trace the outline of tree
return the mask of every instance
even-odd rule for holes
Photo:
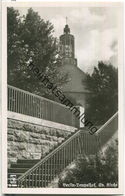
[[[87,99],[88,103],[87,103],[89,107],[86,110],[86,114],[87,118],[97,125],[100,125],[106,122],[118,109],[118,76],[117,69],[110,64],[107,64],[101,61],[101,62],[98,63],[98,67],[94,67],[94,70],[92,74],[93,75],[87,74],[87,78],[86,80],[87,86],[91,93],[91,96]]]
[[[47,75],[51,82],[55,84],[60,87],[66,81],[67,75],[60,75],[58,69],[61,65],[61,59],[58,53],[58,48],[57,39],[53,36],[54,28],[52,24],[48,21],[44,21],[38,14],[38,13],[33,11],[33,9],[28,9],[27,15],[21,17],[18,11],[13,8],[8,8],[7,17],[8,29],[8,82],[9,84],[28,91],[45,96],[47,96],[49,92],[47,90],[38,79],[34,77],[28,69],[27,66],[28,61],[32,61],[35,66],[39,68],[39,69],[43,74]]]

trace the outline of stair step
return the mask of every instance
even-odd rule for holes
[[[34,163],[19,163],[15,164],[13,164],[12,163],[11,168],[30,168],[34,166],[36,164]]]
[[[14,173],[12,174],[19,173],[23,173],[27,171],[29,169],[27,168],[10,168],[9,170],[8,168],[8,173]]]
[[[8,173],[8,179],[10,179],[10,175],[16,175],[16,178],[20,177],[22,174],[23,173]]]
[[[46,183],[44,180],[38,181],[34,180],[30,180],[30,181],[25,182],[27,181],[25,181],[24,187],[27,187],[32,188],[30,187],[34,188],[41,187],[45,187],[49,184],[48,183],[50,183],[50,181],[49,179],[47,183],[47,180]],[[23,188],[23,184],[22,182],[22,186]]]
[[[32,163],[30,164],[35,163],[36,163],[40,161],[40,159],[31,160],[27,159],[21,159],[17,160],[17,163],[24,163],[22,164],[28,163]]]

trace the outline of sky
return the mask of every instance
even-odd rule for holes
[[[54,34],[57,38],[63,33],[63,29],[66,23],[66,16],[68,19],[68,24],[70,28],[70,33],[75,36],[75,55],[77,59],[78,63],[78,67],[85,72],[92,72],[94,66],[97,66],[98,61],[104,61],[112,63],[116,68],[118,65],[117,61],[118,51],[117,47],[118,45],[118,25],[119,25],[118,21],[120,12],[120,8],[112,7],[43,7],[33,7],[33,10],[38,12],[39,15],[45,20],[49,20],[54,26],[55,31]],[[26,14],[28,8],[24,7],[17,8],[22,16]]]

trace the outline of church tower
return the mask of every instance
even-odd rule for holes
[[[62,57],[62,64],[70,64],[77,65],[77,60],[75,58],[75,40],[74,36],[70,34],[70,29],[67,23],[64,28],[64,32],[63,35],[60,36],[60,54]]]
[[[66,23],[63,34],[60,37],[60,42],[59,46],[60,54],[62,58],[62,67],[61,65],[59,69],[60,73],[69,75],[68,76],[68,81],[62,85],[62,90],[65,95],[69,100],[73,100],[74,104],[76,105],[80,105],[85,108],[86,108],[86,100],[87,96],[90,96],[89,92],[86,85],[86,74],[81,70],[77,64],[77,60],[75,57],[75,39],[73,35],[71,34],[70,33],[70,29],[68,24]]]

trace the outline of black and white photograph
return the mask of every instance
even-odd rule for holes
[[[62,2],[42,2],[4,3],[2,12],[4,24],[3,33],[3,53],[4,59],[2,63],[3,71],[2,87],[3,91],[2,104],[3,117],[2,122],[2,127],[3,136],[2,141],[5,146],[2,145],[3,159],[4,164],[3,169],[3,179],[4,193],[50,193],[49,190],[53,193],[72,193],[97,193],[112,194],[114,193],[121,194],[123,189],[122,178],[122,139],[123,135],[122,124],[122,117],[123,55],[123,45],[122,41],[123,37],[122,27],[123,23],[123,4],[118,2],[104,3]]]

